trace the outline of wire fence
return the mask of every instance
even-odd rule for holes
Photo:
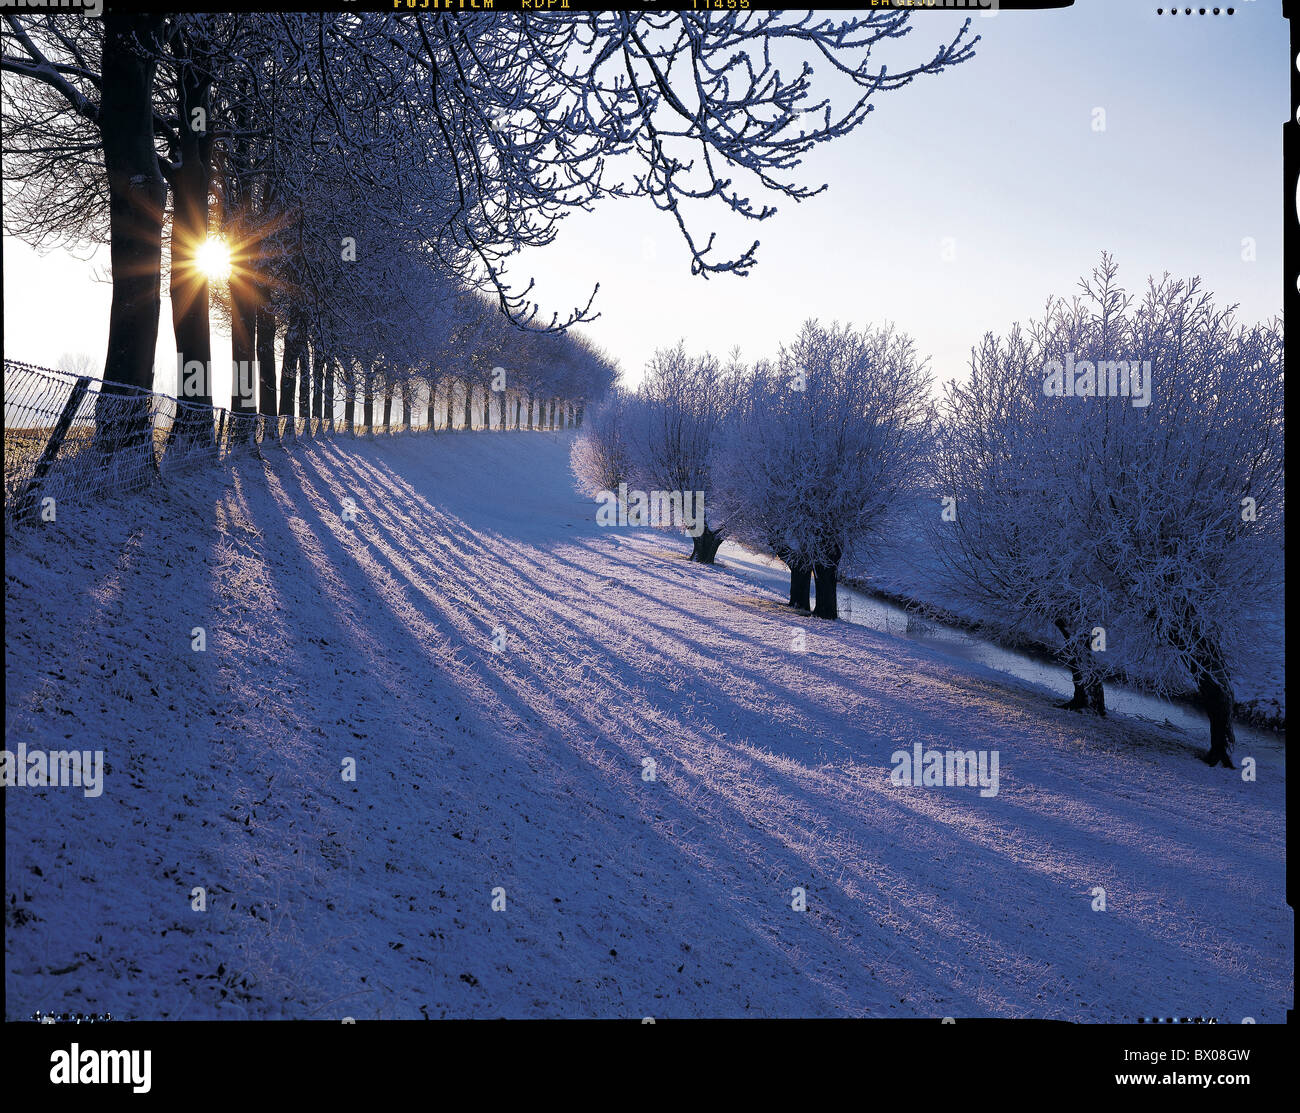
[[[333,434],[359,435],[427,431],[434,426],[412,422],[422,408],[403,406],[400,394],[387,406],[373,406],[392,423],[367,426],[355,419],[366,408],[359,397],[342,406],[344,417],[329,420],[314,416],[266,415],[182,401],[168,395],[4,358],[4,515],[6,526],[38,520],[48,507],[141,490],[155,481],[203,464],[222,464],[238,453],[257,454],[267,443],[284,446]]]

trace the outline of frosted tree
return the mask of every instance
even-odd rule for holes
[[[1044,324],[1031,333],[1014,327],[1004,339],[987,334],[972,352],[969,381],[948,384],[935,463],[936,501],[928,523],[932,544],[940,559],[946,588],[972,603],[974,612],[994,615],[998,632],[1062,638],[1061,658],[1073,677],[1074,694],[1064,707],[1105,712],[1102,670],[1089,648],[1088,633],[1095,624],[1107,622],[1106,592],[1087,562],[1089,555],[1079,520],[1058,484],[1063,457],[1081,480],[1088,478],[1079,469],[1093,457],[1069,453],[1069,446],[1080,444],[1079,414],[1043,394],[1043,368],[1051,347]],[[1049,302],[1049,312],[1065,345],[1080,335],[1063,308]]]
[[[1210,721],[1209,763],[1232,765],[1233,662],[1250,658],[1254,607],[1279,588],[1284,514],[1282,407],[1283,348],[1280,322],[1243,327],[1193,280],[1151,279],[1139,304],[1118,285],[1114,261],[1105,255],[1071,302],[1051,300],[1043,319],[1002,339],[988,336],[974,355],[970,383],[952,387],[947,400],[936,470],[939,493],[954,500],[955,517],[936,527],[935,541],[952,585],[1011,624],[1052,625],[1065,637],[1063,656],[1076,679],[1073,705],[1104,709],[1100,684],[1106,675],[1132,673],[1159,692],[1180,693],[1192,686]]]
[[[98,369],[95,359],[85,352],[70,353],[61,354],[57,362],[57,367],[61,370],[77,376],[94,376]]]
[[[770,554],[785,562],[790,572],[789,605],[810,611],[814,553],[796,550],[797,540],[791,524],[801,511],[798,493],[791,479],[799,463],[801,419],[797,413],[797,380],[786,381],[772,362],[760,361],[742,381],[734,413],[726,426],[714,479],[714,502],[719,505],[733,538],[750,550]]]
[[[722,499],[747,542],[784,560],[791,570],[791,605],[807,607],[809,573],[816,582],[815,615],[830,619],[838,618],[836,591],[840,563],[847,558],[867,559],[904,499],[921,482],[931,425],[930,378],[926,362],[917,355],[912,339],[890,327],[860,330],[808,321],[772,365],[760,365],[747,384],[727,444]]]
[[[595,498],[606,492],[618,493],[621,484],[629,484],[633,478],[631,454],[626,440],[629,399],[623,392],[614,391],[593,408],[581,432],[574,440],[571,450],[571,467],[583,494]]]
[[[1090,439],[1105,462],[1095,487],[1077,487],[1071,495],[1108,584],[1112,584],[1121,623],[1131,631],[1121,666],[1144,665],[1165,691],[1190,680],[1210,723],[1207,763],[1233,768],[1234,662],[1249,661],[1257,637],[1255,619],[1260,603],[1280,593],[1284,530],[1284,344],[1280,319],[1247,327],[1235,322],[1233,307],[1217,307],[1197,279],[1173,280],[1167,275],[1150,281],[1141,306],[1115,327],[1117,351],[1133,354],[1151,366],[1149,405],[1109,405],[1108,422],[1089,421]],[[1097,301],[1114,282],[1113,264],[1107,259],[1083,288]]]
[[[658,350],[647,365],[645,377],[634,397],[627,404],[625,417],[626,437],[634,477],[639,489],[680,495],[682,499],[703,497],[702,524],[692,540],[691,560],[712,565],[727,530],[711,503],[713,492],[712,475],[723,425],[735,404],[740,383],[711,355],[689,356],[681,342],[675,348]]]

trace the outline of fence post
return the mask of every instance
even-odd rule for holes
[[[36,494],[53,464],[79,407],[89,389],[90,377],[82,376],[77,379],[46,445],[34,468],[33,473],[16,501],[16,519],[21,520],[34,510],[37,504]]]

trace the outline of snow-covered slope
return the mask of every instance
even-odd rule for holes
[[[98,799],[73,788],[6,789],[6,1012],[107,1011],[126,1018],[566,1016],[1034,1016],[1094,1020],[1177,1014],[1280,1022],[1293,997],[1291,913],[1284,903],[1284,800],[1281,752],[1259,752],[1257,781],[1195,762],[1186,736],[1059,712],[1047,694],[864,628],[794,617],[771,586],[685,562],[686,544],[669,534],[600,530],[567,474],[567,434],[457,434],[304,446],[173,479],[167,489],[77,510],[7,543],[7,747],[104,749],[109,771]],[[1001,789],[894,787],[890,754],[914,746],[999,751]],[[207,911],[191,910],[193,887],[206,888]],[[794,888],[807,890],[807,911],[792,909]],[[358,505],[355,524],[339,514],[347,497]],[[196,626],[205,627],[206,652],[191,649]]]

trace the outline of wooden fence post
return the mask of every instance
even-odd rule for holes
[[[17,499],[15,517],[21,521],[34,512],[38,506],[37,493],[53,464],[76,414],[89,389],[90,377],[82,376],[77,379],[44,449],[33,470],[32,476],[24,486]]]

